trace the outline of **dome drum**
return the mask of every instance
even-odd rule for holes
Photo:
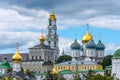
[[[14,63],[20,63],[21,61],[21,59],[12,59]]]

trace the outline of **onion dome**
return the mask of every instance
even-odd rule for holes
[[[112,58],[113,59],[118,59],[119,58],[120,60],[120,49],[116,50]]]
[[[5,61],[1,63],[3,64],[1,64],[3,68],[11,68],[9,62],[5,60]]]
[[[104,44],[102,44],[101,40],[99,40],[96,46],[96,49],[99,50],[104,50],[105,48]]]
[[[22,61],[22,57],[19,53],[18,48],[17,48],[15,53],[12,58],[12,59],[14,63],[18,63]]]
[[[86,48],[92,48],[92,49],[96,48],[96,44],[95,44],[93,39],[92,41],[92,37],[86,45]]]
[[[58,74],[57,70],[54,68],[53,68],[51,72],[51,74]]]
[[[42,35],[42,37],[41,35],[39,39],[41,43],[43,43],[45,39],[46,38]]]
[[[87,31],[85,35],[84,35],[82,39],[82,43],[87,43],[92,37],[92,40],[94,40],[92,35]]]
[[[50,17],[49,15],[49,19],[53,20],[56,19],[54,12],[51,12]]]
[[[81,47],[79,43],[78,44],[77,39],[75,39],[75,40],[71,45],[71,49],[80,49]]]

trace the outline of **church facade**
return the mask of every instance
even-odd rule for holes
[[[79,61],[90,61],[98,63],[102,62],[102,60],[104,56],[104,51],[105,47],[103,43],[102,43],[100,39],[97,44],[95,44],[93,36],[92,36],[88,30],[87,31],[85,35],[84,35],[81,42],[83,44],[79,44],[76,38],[73,43],[72,43],[70,47],[71,47],[71,51],[73,59]]]

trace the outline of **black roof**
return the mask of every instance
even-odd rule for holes
[[[35,80],[35,79],[26,74],[25,74],[22,72],[21,71],[19,72],[11,71],[13,72],[10,72],[6,74],[2,75],[5,76],[11,76],[12,78],[16,78],[17,77],[23,80]]]
[[[12,61],[12,55],[13,57],[14,53],[6,53],[4,54],[0,53],[0,62],[3,62],[5,60],[10,61],[8,62]],[[22,57],[23,62],[24,60],[28,60],[29,58],[29,53],[20,53],[20,54]]]
[[[53,65],[53,62],[51,61],[46,61],[42,64],[45,65]]]
[[[43,49],[52,49],[50,46],[46,45],[43,43],[36,45],[33,47],[28,49],[38,48]]]

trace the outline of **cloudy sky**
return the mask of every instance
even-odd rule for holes
[[[70,49],[69,47],[76,37],[80,43],[82,38],[86,32],[86,24],[89,24],[89,30],[90,32],[94,37],[96,44],[98,40],[101,39],[103,43],[104,43],[106,47],[105,51],[105,55],[109,54],[113,54],[113,53],[116,49],[120,48],[120,36],[119,38],[120,32],[120,4],[119,6],[120,0],[70,0],[0,0],[0,53],[14,53],[15,51],[16,43],[18,40],[19,44],[19,51],[22,52],[29,52],[28,48],[29,48],[37,44],[39,44],[39,37],[41,34],[41,30],[42,28],[45,36],[47,34],[48,20],[49,14],[53,11],[55,12],[57,19],[57,23],[59,39],[59,45],[61,52],[64,48],[65,52],[65,53],[70,54]]]

